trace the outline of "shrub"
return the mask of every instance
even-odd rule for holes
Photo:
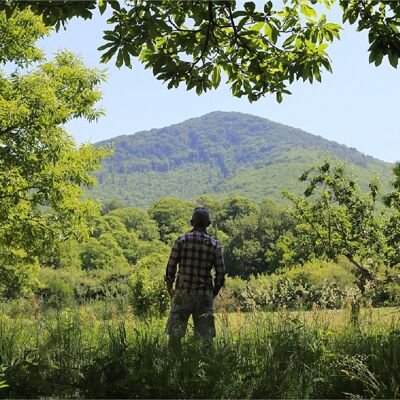
[[[347,288],[354,288],[354,275],[345,267],[339,264],[315,260],[304,265],[282,270],[270,275],[263,274],[252,276],[246,281],[239,278],[227,278],[226,290],[218,304],[227,303],[231,309],[235,307],[245,311],[249,311],[257,309],[268,310],[274,310],[280,308],[295,308],[310,309],[315,305],[321,308],[340,308],[347,295]]]
[[[24,254],[17,254],[13,257],[5,258],[3,259],[0,251],[0,297],[7,299],[14,299],[20,297],[31,297],[33,293],[37,288],[39,284],[38,278],[39,264],[36,262],[32,262],[24,257]]]
[[[58,308],[66,306],[70,306],[75,303],[74,292],[74,286],[75,286],[73,277],[69,276],[62,271],[48,268],[43,268],[40,272],[41,287],[37,294],[45,301],[46,305]]]
[[[140,262],[135,267],[131,279],[130,286],[130,303],[136,316],[146,316],[154,314],[163,315],[167,309],[169,302],[169,297],[163,277],[164,277],[165,266],[167,262],[167,256],[164,254],[153,254],[142,258]]]
[[[305,265],[298,266],[288,269],[279,270],[277,274],[285,278],[294,282],[294,283],[309,287],[313,286],[321,288],[324,286],[334,283],[341,289],[344,289],[354,283],[355,277],[349,269],[338,263],[317,260],[313,260],[304,264]]]

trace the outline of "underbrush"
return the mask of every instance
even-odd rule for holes
[[[0,317],[0,360],[2,376],[9,386],[0,389],[0,396],[4,398],[72,397],[83,398],[339,398],[347,397],[394,398],[400,396],[400,323],[397,317],[388,316],[383,324],[378,322],[368,312],[364,313],[358,326],[349,325],[347,315],[342,313],[342,324],[337,324],[336,317],[322,310],[306,314],[283,311],[271,313],[253,313],[242,315],[217,314],[218,333],[212,347],[208,348],[188,334],[180,353],[173,353],[168,349],[167,338],[164,332],[165,319],[135,320],[128,312],[120,315],[105,305],[103,318],[99,318],[99,307],[95,307],[58,311],[32,312],[31,316],[21,314],[17,317],[12,317],[4,311]]]

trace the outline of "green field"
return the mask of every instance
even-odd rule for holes
[[[84,398],[354,398],[395,398],[399,396],[400,372],[400,322],[397,308],[363,309],[360,314],[360,323],[356,326],[350,324],[349,310],[331,311],[289,312],[284,310],[272,313],[221,313],[216,315],[218,333],[212,348],[205,348],[191,336],[191,325],[180,355],[169,351],[164,331],[165,317],[145,320],[134,319],[129,308],[116,304],[101,304],[60,311],[42,311],[35,304],[21,303],[15,305],[3,305],[0,317],[0,346],[2,379],[10,386],[0,390],[0,397],[7,398],[69,397]]]

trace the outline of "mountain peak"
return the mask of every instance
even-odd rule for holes
[[[121,197],[128,205],[147,206],[162,196],[174,196],[187,199],[206,193],[220,197],[233,193],[239,193],[261,201],[266,195],[281,199],[281,191],[285,188],[298,192],[301,188],[297,178],[305,168],[328,157],[347,162],[352,168],[352,172],[361,177],[366,185],[369,174],[375,173],[382,177],[385,182],[389,180],[391,165],[362,154],[356,150],[288,126],[277,123],[264,118],[236,112],[215,111],[202,116],[163,128],[118,137],[101,143],[113,142],[115,149],[114,155],[105,161],[103,167],[98,174],[100,184],[91,193],[105,201],[113,197]]]

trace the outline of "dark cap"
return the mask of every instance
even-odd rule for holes
[[[194,225],[200,228],[206,228],[210,225],[211,221],[209,212],[206,208],[202,207],[198,207],[194,209],[192,217],[192,225]]]

